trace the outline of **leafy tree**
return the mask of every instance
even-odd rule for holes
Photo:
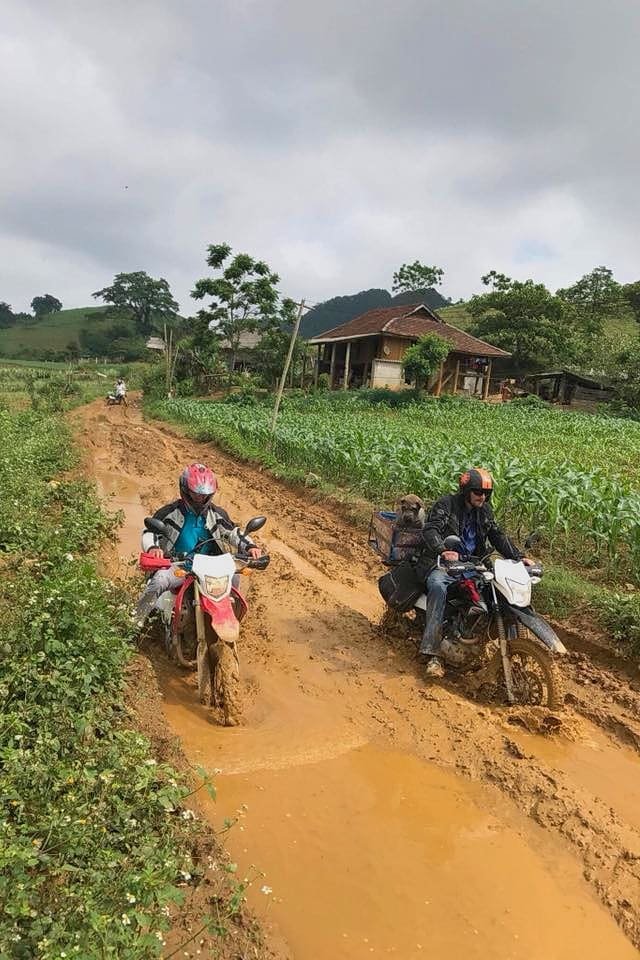
[[[480,278],[484,286],[491,286],[493,290],[504,292],[510,288],[513,282],[510,278],[505,275],[494,270],[492,270]]]
[[[200,337],[207,330],[213,331],[219,339],[228,343],[230,351],[230,372],[232,372],[239,348],[241,334],[248,331],[266,330],[279,324],[282,318],[282,309],[292,301],[281,301],[277,287],[279,278],[264,261],[256,260],[247,254],[241,253],[231,257],[232,249],[227,243],[208,246],[207,264],[213,269],[220,272],[219,277],[199,279],[191,295],[195,300],[202,300],[208,296],[212,297],[211,303],[198,313],[200,324]]]
[[[179,306],[172,296],[168,282],[162,278],[156,280],[143,271],[128,273],[121,273],[115,276],[113,284],[92,294],[93,298],[101,299],[112,305],[106,312],[107,317],[123,319],[129,317],[134,321],[138,335],[143,337],[161,329],[164,323],[172,325],[177,323]]]
[[[451,350],[451,344],[436,334],[428,334],[419,338],[417,342],[408,348],[403,357],[403,372],[408,379],[415,381],[417,389],[422,389],[439,366],[446,358]]]
[[[630,308],[636,321],[640,323],[640,281],[636,281],[622,286],[621,291],[624,299]]]
[[[527,368],[567,362],[574,357],[575,345],[573,339],[573,313],[561,298],[552,294],[544,285],[528,281],[511,281],[508,287],[472,297],[466,306],[473,319],[470,332],[479,337],[510,352],[517,366]]]
[[[571,305],[576,312],[576,324],[582,326],[585,337],[595,337],[602,335],[605,317],[618,311],[622,303],[622,294],[620,286],[614,279],[611,269],[601,266],[591,271],[570,287],[557,290],[557,296]]]
[[[15,324],[16,318],[10,305],[6,302],[0,301],[0,328],[7,328]]]
[[[278,385],[282,372],[289,347],[295,318],[295,304],[285,299],[282,304],[279,324],[271,327],[265,332],[256,346],[252,349],[252,355],[261,379],[265,386],[274,388]],[[301,363],[305,353],[309,356],[308,345],[299,338],[295,342],[290,371],[292,377]]]
[[[634,339],[626,343],[621,350],[611,352],[605,372],[615,392],[619,412],[626,413],[631,412],[640,413],[640,344]]]
[[[444,276],[444,270],[436,266],[428,266],[416,261],[411,264],[403,264],[393,276],[393,284],[392,289],[394,293],[412,292],[437,286],[441,283]]]
[[[60,311],[63,305],[57,298],[49,294],[34,297],[31,302],[31,307],[36,317],[39,318],[48,314]]]

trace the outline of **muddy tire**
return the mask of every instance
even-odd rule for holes
[[[234,648],[225,642],[217,641],[213,648],[213,658],[215,662],[215,672],[216,698],[221,705],[224,717],[225,726],[235,726],[240,723],[241,715],[241,704],[239,670],[239,664]]]
[[[533,706],[543,706],[553,710],[562,708],[564,704],[564,687],[563,678],[555,657],[544,649],[528,630],[519,624],[517,637],[509,639],[509,649],[517,704]]]

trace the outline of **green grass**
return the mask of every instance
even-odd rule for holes
[[[0,355],[9,358],[14,357],[24,350],[63,350],[72,342],[80,346],[79,339],[80,330],[91,323],[100,322],[105,307],[81,307],[65,310],[49,315],[37,324],[27,326],[20,324],[0,331]],[[87,314],[92,318],[87,321]]]

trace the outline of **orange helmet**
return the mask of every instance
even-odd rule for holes
[[[493,489],[493,480],[491,474],[483,468],[469,468],[459,477],[459,489],[465,496],[470,492],[484,493],[487,500],[490,499]]]

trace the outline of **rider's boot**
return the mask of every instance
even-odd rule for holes
[[[445,675],[445,670],[441,658],[432,656],[429,660],[425,669],[425,673],[427,677],[435,679],[442,679]]]

